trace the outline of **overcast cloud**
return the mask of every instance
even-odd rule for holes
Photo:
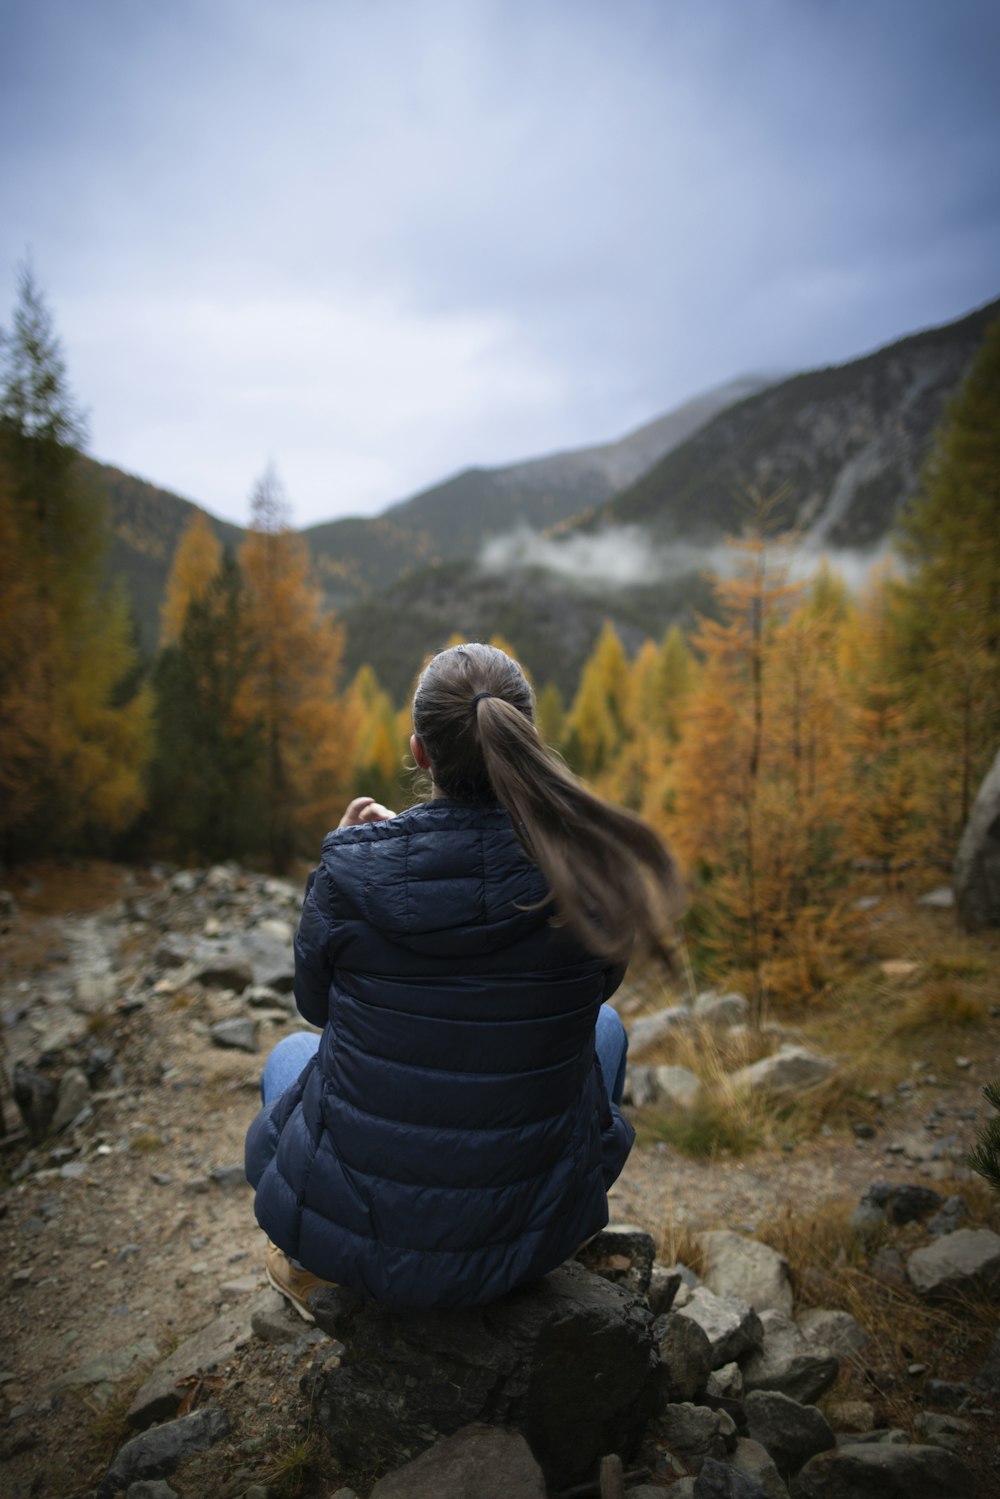
[[[849,357],[917,328],[951,319],[1000,293],[998,5],[988,0],[515,0],[9,0],[0,7],[0,322],[12,306],[16,265],[29,246],[65,345],[72,385],[89,412],[94,454],[194,498],[217,514],[244,521],[250,485],[268,460],[276,462],[299,523],[376,510],[471,463],[494,464],[613,437],[737,373],[789,371]]]

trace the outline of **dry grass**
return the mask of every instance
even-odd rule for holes
[[[985,1019],[983,1006],[969,991],[967,986],[952,978],[928,980],[917,992],[908,997],[897,1015],[886,1028],[886,1036],[891,1039],[978,1024]]]
[[[283,1499],[295,1499],[313,1486],[321,1476],[319,1469],[321,1455],[317,1439],[311,1434],[300,1440],[287,1439],[279,1446],[261,1477],[262,1482]]]

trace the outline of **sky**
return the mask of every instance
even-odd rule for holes
[[[781,374],[849,358],[917,329],[953,319],[1000,294],[1000,5],[986,0],[330,0],[0,0],[0,326],[9,325],[20,264],[29,256],[61,337],[72,389],[89,414],[90,452],[243,524],[255,479],[273,462],[300,527],[343,514],[371,514],[471,464],[493,465],[613,438],[740,373]]]

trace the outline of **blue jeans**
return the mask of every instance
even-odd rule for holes
[[[317,1051],[320,1037],[315,1032],[295,1032],[278,1042],[268,1057],[261,1079],[261,1095],[265,1106],[271,1103],[296,1081],[304,1068]],[[621,1102],[625,1082],[627,1039],[623,1024],[616,1011],[609,1004],[603,1004],[599,1010],[596,1027],[595,1044],[603,1075],[612,1101],[617,1104]]]

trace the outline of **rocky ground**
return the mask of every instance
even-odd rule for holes
[[[211,1375],[172,1387],[172,1413],[221,1408],[226,1432],[181,1467],[171,1482],[181,1495],[333,1494],[340,1480],[311,1419],[313,1381],[339,1359],[338,1343],[284,1313],[261,1274],[261,1241],[242,1174],[242,1140],[255,1109],[261,1060],[273,1042],[301,1025],[290,1006],[290,944],[300,887],[227,867],[199,874],[93,866],[36,868],[9,878],[0,911],[0,979],[5,1071],[18,1085],[23,1111],[2,1091],[7,1134],[0,1144],[0,1229],[5,1287],[0,1317],[0,1486],[6,1496],[93,1494],[129,1428],[125,1416],[148,1376],[186,1338],[211,1323],[224,1351]],[[846,1119],[746,1156],[697,1162],[645,1134],[612,1194],[612,1218],[648,1229],[666,1259],[691,1230],[721,1227],[764,1233],[767,1224],[807,1220],[833,1203],[857,1201],[879,1178],[927,1184],[944,1197],[959,1193],[968,1224],[999,1226],[961,1161],[986,1111],[981,1084],[1000,1070],[1000,1018],[994,1015],[963,1038],[963,1052],[918,1058],[904,1076],[887,1076],[858,1134]],[[900,1382],[962,1377],[983,1359],[997,1325],[998,1303],[982,1302],[973,1321],[927,1322],[925,1346],[940,1351],[933,1369],[888,1328],[882,1368],[868,1375],[893,1423],[910,1408]],[[908,1241],[883,1243],[883,1263],[863,1270],[882,1286],[902,1285],[898,1267],[923,1230],[910,1224]],[[971,1438],[985,1499],[1000,1489],[991,1461],[996,1433],[977,1416]],[[859,1365],[837,1390],[842,1399],[865,1391]],[[362,1493],[367,1475],[351,1474]]]

